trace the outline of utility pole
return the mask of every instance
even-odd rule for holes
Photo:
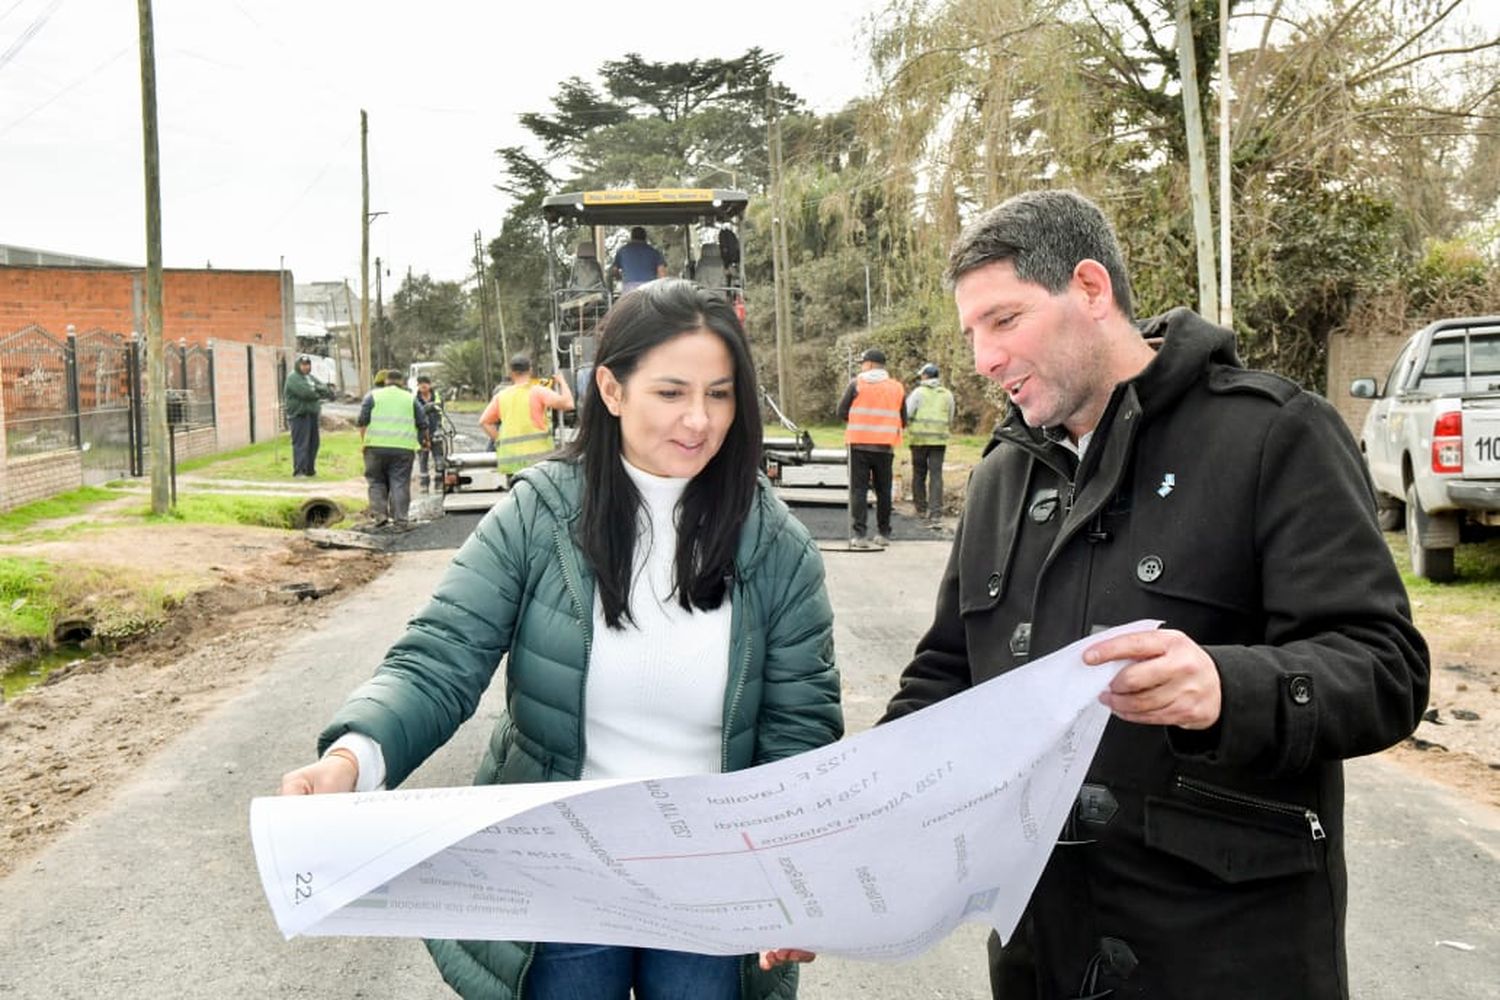
[[[369,230],[370,226],[368,154],[368,126],[366,110],[360,110],[362,196],[361,229],[361,293],[359,377],[361,396],[369,391],[372,384],[369,312]]]
[[[166,514],[171,506],[169,475],[166,375],[162,321],[162,271],[160,175],[154,54],[154,36],[151,0],[137,0],[139,25],[147,244],[145,282],[146,312],[148,444],[150,449],[151,507],[153,514]]]
[[[873,323],[871,293],[871,277],[870,266],[867,261],[864,265],[865,293],[865,302],[866,306],[867,322],[866,326],[867,332],[873,330]]]
[[[1220,305],[1218,321],[1223,326],[1233,329],[1232,298],[1231,211],[1232,201],[1230,109],[1231,91],[1228,0],[1219,0],[1220,69],[1219,114],[1219,177]]]
[[[768,83],[767,88],[768,144],[773,219],[771,232],[774,294],[775,345],[778,405],[787,415],[792,415],[791,401],[788,396],[787,365],[787,340],[790,334],[789,319],[784,319],[783,301],[789,297],[789,279],[781,251],[783,244],[779,234],[785,223],[782,190],[779,119]]]
[[[1178,59],[1180,67],[1189,169],[1189,178],[1194,225],[1199,297],[1198,313],[1206,319],[1213,320],[1219,314],[1214,256],[1213,230],[1203,125],[1200,105],[1192,27],[1191,0],[1177,0],[1176,10]]]
[[[381,368],[389,368],[394,364],[391,354],[388,336],[384,326],[382,284],[382,266],[381,259],[378,255],[375,259],[376,313],[374,331],[378,331],[380,338],[380,349],[379,353]],[[372,352],[374,341],[372,332]]]
[[[495,300],[495,306],[500,339],[501,355],[500,362],[507,363],[511,355],[508,344],[508,338],[504,318],[497,276],[491,275],[491,290]]]
[[[481,351],[485,399],[494,391],[489,349],[490,335],[488,317],[486,284],[482,256],[482,237],[480,231],[476,231],[474,238],[474,255],[481,330]]]
[[[344,295],[346,304],[346,313],[349,319],[351,360],[356,369],[356,382],[361,390],[361,394],[367,391],[364,386],[365,377],[361,365],[364,357],[363,346],[363,338],[354,319],[355,314],[351,290],[346,278],[343,282]]]

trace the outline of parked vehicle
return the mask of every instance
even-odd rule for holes
[[[418,378],[425,375],[433,381],[439,378],[444,367],[441,362],[431,361],[420,361],[411,363],[408,369],[407,382],[408,389],[414,393],[417,391]]]
[[[1355,397],[1373,399],[1359,441],[1376,491],[1383,528],[1394,529],[1404,521],[1414,573],[1433,581],[1447,581],[1454,577],[1454,550],[1461,540],[1500,527],[1500,316],[1442,319],[1414,333],[1402,348],[1382,387],[1372,378],[1355,379],[1349,390]]]

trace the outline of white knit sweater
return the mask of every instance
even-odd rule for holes
[[[596,594],[593,612],[593,636],[585,695],[586,755],[582,778],[639,778],[720,771],[723,707],[728,677],[731,607],[728,597],[715,611],[687,611],[680,606],[672,589],[676,541],[675,512],[689,480],[655,476],[623,463],[642,497],[630,598],[633,623],[618,631],[605,626],[601,602]]]
[[[727,597],[717,610],[688,612],[678,604],[672,592],[676,508],[689,480],[657,477],[622,461],[645,502],[639,519],[630,601],[634,622],[617,631],[606,627],[597,593],[593,610],[593,636],[585,696],[586,755],[582,778],[641,778],[721,771],[723,705],[727,684],[732,602]],[[351,750],[359,761],[358,792],[383,787],[385,771],[383,754],[372,738],[348,732],[329,747]]]

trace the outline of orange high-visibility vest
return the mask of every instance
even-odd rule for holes
[[[898,446],[902,439],[901,411],[904,405],[905,393],[902,384],[893,377],[877,381],[857,380],[855,395],[849,410],[844,443],[852,445],[863,444]]]

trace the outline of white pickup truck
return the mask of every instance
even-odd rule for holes
[[[1373,400],[1359,440],[1377,493],[1383,528],[1394,529],[1404,521],[1414,573],[1437,582],[1454,578],[1454,551],[1466,526],[1481,532],[1500,525],[1500,316],[1441,319],[1409,337],[1381,388],[1373,377],[1356,379],[1350,389],[1352,395]]]

